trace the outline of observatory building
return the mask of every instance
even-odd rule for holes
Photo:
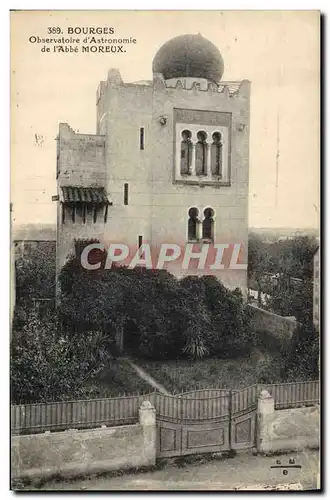
[[[198,260],[186,269],[177,261],[170,262],[167,269],[178,276],[189,274],[216,274],[227,287],[247,287],[247,269],[248,207],[250,89],[249,80],[223,82],[224,62],[218,47],[199,34],[178,36],[165,43],[157,52],[152,63],[153,80],[130,83],[123,82],[119,69],[110,69],[106,80],[100,82],[96,96],[96,135],[75,133],[67,123],[60,123],[57,141],[57,270],[61,268],[69,254],[74,252],[74,240],[98,240],[106,245],[119,242],[137,250],[145,241],[155,250],[165,243],[178,245],[183,249],[194,243],[194,252],[202,251],[202,246],[224,244],[224,263],[228,258],[234,244],[241,244],[238,262],[242,264],[240,269],[221,269],[213,271],[198,268]]]

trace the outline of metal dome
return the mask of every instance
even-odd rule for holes
[[[203,78],[217,83],[220,81],[224,71],[224,63],[220,52],[215,45],[201,35],[182,35],[174,38],[165,43],[158,51],[154,58],[152,68],[154,73],[162,73],[165,79],[185,77],[190,77]]]

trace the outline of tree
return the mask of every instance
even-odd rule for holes
[[[258,292],[259,305],[261,305],[261,290],[268,292],[266,306],[276,313],[285,316],[295,316],[298,321],[309,320],[312,314],[312,292],[313,258],[317,245],[315,238],[305,236],[284,240],[269,244],[264,243],[261,238],[253,234],[249,237],[249,256],[248,273],[250,285],[255,282]],[[271,278],[272,273],[276,273],[276,279]]]
[[[83,337],[79,335],[69,336],[58,332],[55,324],[48,319],[41,319],[36,312],[32,311],[28,316],[27,321],[19,328],[13,328],[11,351],[11,398],[14,403],[25,402],[46,402],[46,401],[88,397],[89,392],[85,383],[94,377],[103,368],[108,356],[108,339],[102,332],[85,332]]]
[[[284,363],[283,374],[287,380],[302,380],[317,379],[319,376],[319,336],[315,328],[311,322],[306,322],[298,325],[292,337],[286,358]]]
[[[192,292],[192,302],[189,306],[189,311],[193,313],[196,317],[197,325],[193,330],[194,334],[193,338],[195,345],[201,345],[201,352],[222,357],[234,357],[240,354],[249,352],[252,348],[254,344],[253,332],[251,331],[249,323],[249,310],[244,303],[242,294],[239,289],[233,291],[229,290],[218,280],[213,276],[204,276],[202,277],[189,277],[182,280],[181,286],[188,289]],[[203,343],[200,342],[202,337]]]
[[[266,280],[267,275],[273,271],[274,267],[274,261],[267,251],[267,246],[258,235],[254,234],[249,235],[248,250],[248,272],[249,288],[252,288],[254,283],[256,285],[258,293],[258,303],[260,307],[262,304],[261,294],[266,283],[267,279]]]
[[[282,316],[294,316],[298,322],[305,324],[312,322],[313,310],[313,286],[312,282],[308,280],[304,280],[297,282],[290,280],[290,276],[282,274],[277,281],[277,286],[273,288],[272,294],[267,302],[267,306],[274,312]]]
[[[202,278],[195,276],[187,276],[181,280],[179,284],[180,306],[183,321],[182,328],[184,340],[184,345],[181,351],[188,357],[194,359],[200,359],[205,357],[212,353],[212,317],[211,312],[208,308],[206,301],[205,288],[205,284]]]
[[[294,278],[305,280],[311,280],[313,276],[313,256],[318,246],[318,244],[315,238],[307,236],[298,236],[294,238],[280,241],[269,245],[268,250],[269,253],[276,264],[277,273],[282,273]]]
[[[49,247],[45,247],[41,245],[37,245],[37,247],[31,249],[28,255],[24,255],[17,259],[15,266],[16,270],[15,274],[16,278],[16,299],[17,303],[30,303],[31,299],[48,298],[55,298],[55,253],[51,251]]]

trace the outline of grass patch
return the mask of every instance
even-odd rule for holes
[[[104,370],[97,375],[90,383],[91,388],[96,397],[104,398],[120,396],[145,393],[154,391],[153,389],[146,381],[142,380],[127,362],[123,359],[110,359]]]
[[[226,388],[230,389],[247,387],[259,382],[265,366],[263,361],[260,356],[260,352],[256,352],[246,357],[242,357],[235,359],[207,359],[194,361],[184,360],[149,361],[141,360],[136,362],[144,369],[170,392],[176,392],[207,388]]]

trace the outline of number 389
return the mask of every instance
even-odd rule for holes
[[[61,28],[57,27],[48,27],[48,34],[61,34]]]

